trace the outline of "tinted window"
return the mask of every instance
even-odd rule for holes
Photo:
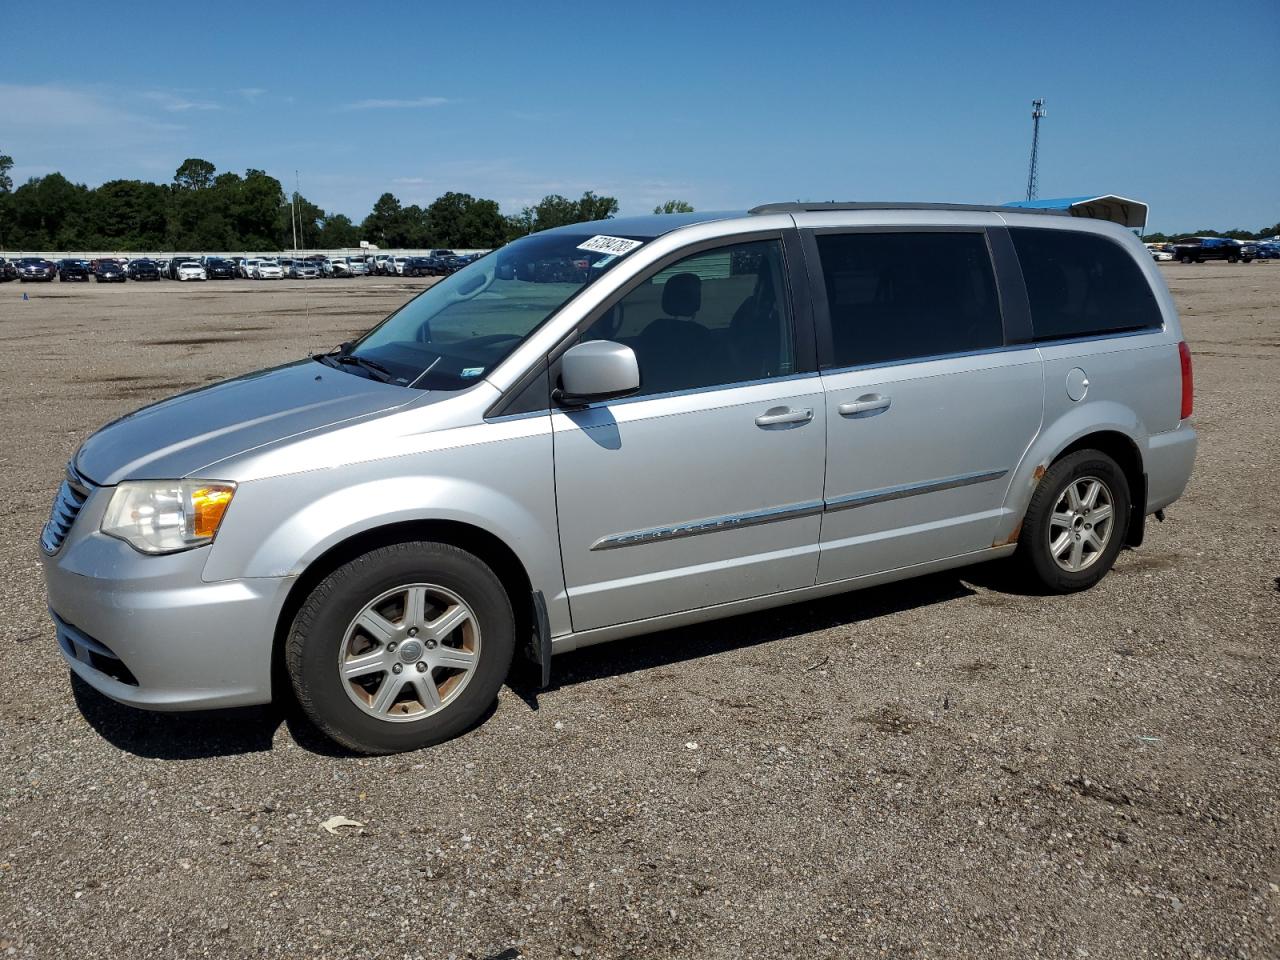
[[[842,367],[973,351],[1000,346],[1004,339],[995,281],[983,233],[896,232],[880,233],[821,234],[816,237],[825,283],[833,337],[833,366]]]
[[[1104,236],[1073,231],[1013,227],[1010,231],[1025,280],[1037,341],[1161,327],[1162,317],[1154,295],[1142,271],[1123,247]]]
[[[793,332],[782,249],[778,241],[759,241],[728,246],[694,255],[656,272],[619,301],[584,334],[583,340],[606,339],[628,344],[635,351],[641,372],[641,396],[784,376],[796,372]]]

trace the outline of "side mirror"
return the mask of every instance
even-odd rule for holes
[[[553,400],[563,406],[574,407],[594,402],[618,398],[637,392],[640,385],[640,374],[635,353],[630,347],[613,341],[598,340],[581,343],[569,349],[561,359],[560,386],[553,393]]]

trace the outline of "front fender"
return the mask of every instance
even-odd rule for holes
[[[543,432],[508,438],[501,444],[484,443],[421,454],[243,482],[212,548],[202,576],[207,581],[244,578],[297,576],[326,551],[350,537],[380,527],[407,521],[441,520],[465,523],[486,531],[504,542],[522,563],[533,585],[551,602],[564,596],[556,518],[550,433]]]

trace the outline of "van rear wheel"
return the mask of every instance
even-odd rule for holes
[[[482,560],[450,544],[411,541],[375,549],[338,568],[317,585],[299,609],[286,642],[286,663],[299,703],[310,720],[332,740],[357,752],[375,754],[412,750],[445,741],[469,729],[493,702],[508,672],[514,648],[515,626],[509,599],[501,581]]]
[[[1130,490],[1123,471],[1111,457],[1101,451],[1089,449],[1073,453],[1053,464],[1038,485],[1025,516],[1017,551],[1028,574],[1040,585],[1054,593],[1069,593],[1093,587],[1111,568],[1123,545],[1130,518]]]

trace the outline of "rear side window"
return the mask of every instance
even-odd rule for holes
[[[1121,245],[1103,236],[1077,231],[1011,227],[1010,232],[1026,283],[1035,336],[1038,341],[1159,328],[1163,320],[1155,296],[1139,266]]]
[[[1003,331],[996,285],[984,233],[977,232],[863,233],[819,234],[816,239],[823,272],[832,329],[833,367],[870,364],[989,349],[1003,344]]]

